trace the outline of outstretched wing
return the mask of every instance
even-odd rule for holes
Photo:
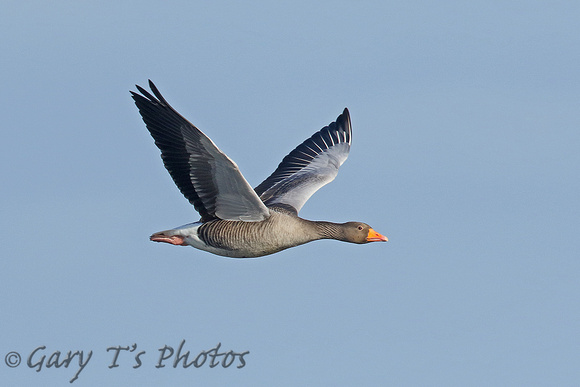
[[[319,188],[332,181],[336,177],[339,168],[347,158],[350,149],[352,129],[348,109],[345,108],[343,112],[336,121],[323,128],[297,147],[285,157],[274,172],[265,180],[254,189],[267,206],[279,205],[290,206],[298,212],[304,204]]]
[[[200,214],[203,222],[217,218],[227,220],[258,221],[266,219],[270,212],[245,179],[234,162],[226,155],[203,133],[171,107],[150,80],[149,85],[155,97],[140,86],[136,86],[141,94],[130,92],[146,125],[160,151],[165,166],[179,189]]]

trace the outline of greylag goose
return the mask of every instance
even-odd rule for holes
[[[172,229],[155,233],[150,237],[151,241],[194,247],[215,254],[230,257],[242,258],[263,256],[319,239],[332,239],[359,244],[389,240],[364,223],[358,222],[336,223],[306,220],[298,217],[298,212],[313,193],[336,177],[339,167],[347,158],[351,143],[351,125],[349,113],[346,107],[336,121],[321,129],[289,153],[270,176],[253,190],[235,163],[216,146],[213,141],[170,106],[150,80],[149,85],[154,96],[136,84],[139,94],[131,91],[132,96],[147,127],[161,153],[163,163],[179,189],[201,216],[200,221]]]

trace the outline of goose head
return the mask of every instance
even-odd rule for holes
[[[369,225],[365,223],[359,222],[349,222],[341,224],[344,235],[344,241],[360,244],[365,244],[365,243],[382,241],[384,242],[389,241],[387,237],[382,235],[377,232]]]

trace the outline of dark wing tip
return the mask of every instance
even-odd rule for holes
[[[135,85],[140,94],[130,91],[133,98],[136,102],[139,99],[146,99],[150,102],[164,106],[170,106],[165,99],[159,91],[153,82],[149,78],[148,83],[150,88],[154,95],[153,95],[148,91],[139,85]]]
[[[348,108],[345,107],[342,113],[337,118],[335,122],[336,122],[337,127],[342,129],[346,134],[346,141],[350,146],[351,142],[352,134],[352,129],[350,115]]]
[[[149,79],[148,82],[150,88],[160,102],[165,105],[168,105],[167,101],[166,101],[157,88],[153,82]]]
[[[140,94],[130,91],[133,98],[136,102],[138,101],[147,100],[152,103],[159,104],[159,100],[152,95],[145,89],[139,85],[135,85]]]

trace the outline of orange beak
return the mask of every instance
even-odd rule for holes
[[[371,228],[368,233],[366,240],[369,242],[382,241],[388,241],[388,238],[378,233]]]

